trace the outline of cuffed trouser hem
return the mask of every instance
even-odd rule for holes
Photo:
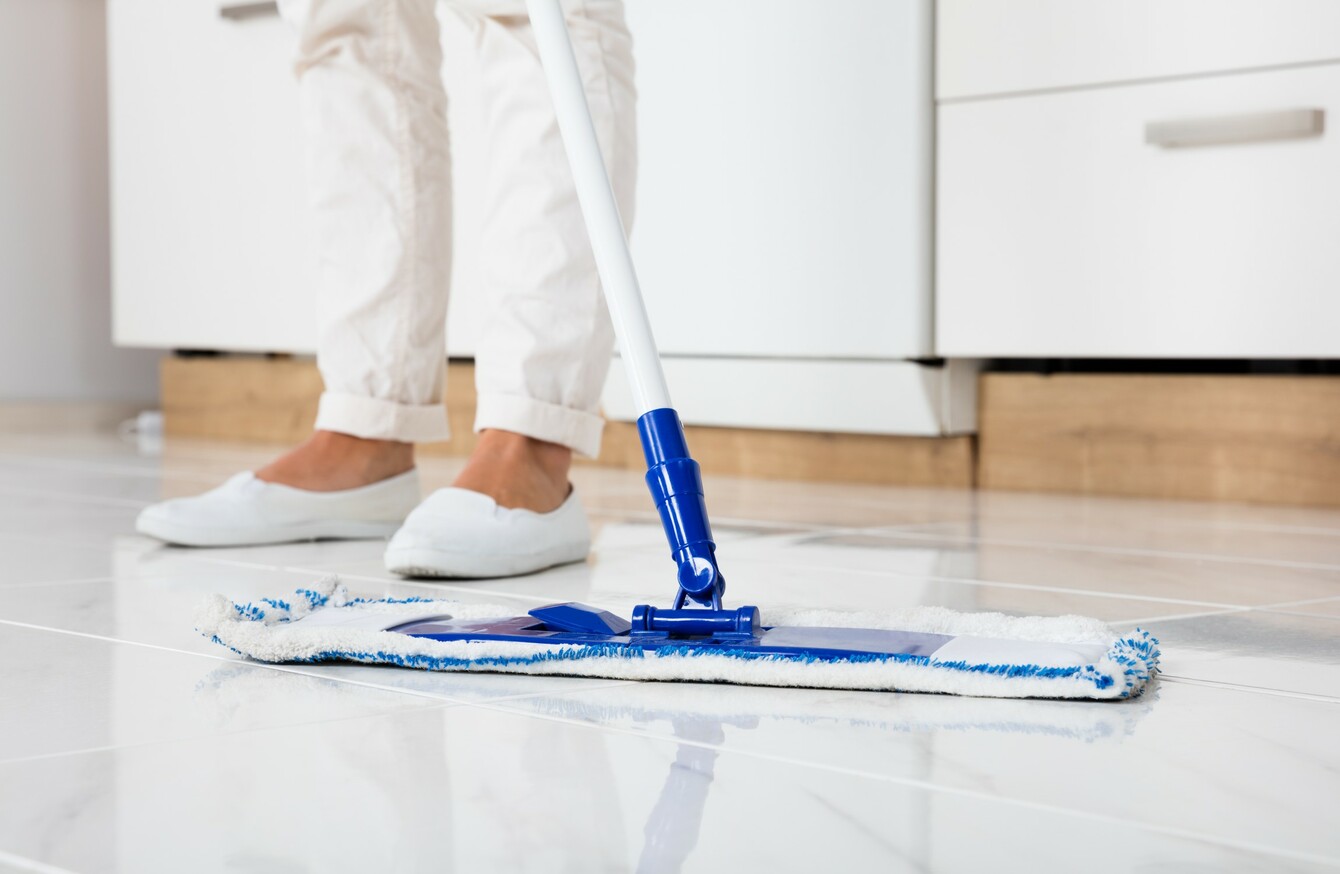
[[[423,405],[403,404],[387,400],[348,394],[326,392],[321,395],[315,429],[328,430],[366,439],[390,440],[411,443],[445,441],[449,436],[445,407],[441,404]]]
[[[478,432],[487,429],[499,429],[566,446],[579,454],[594,459],[599,453],[604,422],[601,416],[516,395],[490,393],[478,395],[474,430]]]

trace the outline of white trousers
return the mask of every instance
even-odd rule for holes
[[[321,264],[322,325],[317,359],[326,386],[315,427],[369,438],[422,442],[448,438],[444,404],[445,323],[451,256],[451,183],[441,45],[435,0],[287,0],[283,12],[300,27],[298,71],[306,141],[308,180]],[[588,457],[598,454],[603,423],[597,406],[612,354],[613,336],[548,90],[522,0],[453,0],[449,6],[471,26],[479,62],[487,158],[483,166],[457,168],[484,176],[487,199],[481,231],[484,288],[470,289],[490,303],[476,355],[478,402],[475,430],[502,429],[565,445]],[[632,46],[620,0],[571,0],[564,8],[598,134],[624,219],[631,222],[636,164]]]

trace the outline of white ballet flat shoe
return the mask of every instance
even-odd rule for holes
[[[464,489],[444,488],[432,494],[412,512],[389,543],[384,557],[387,570],[403,576],[439,578],[493,578],[531,573],[561,564],[585,560],[591,544],[587,516],[574,490],[557,510],[546,513],[500,507],[490,496]]]
[[[168,500],[146,507],[137,518],[136,531],[179,546],[245,546],[322,539],[384,538],[394,533],[419,500],[420,492],[416,469],[361,488],[327,492],[309,491],[259,480],[250,472],[237,474],[221,486],[198,496]]]

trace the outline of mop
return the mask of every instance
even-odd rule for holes
[[[673,407],[558,0],[528,0],[528,7],[609,310],[640,416],[638,428],[648,469],[646,478],[676,565],[678,588],[671,607],[635,606],[627,619],[596,607],[575,603],[548,605],[517,617],[505,606],[420,598],[353,599],[337,580],[328,580],[288,597],[238,605],[219,595],[202,606],[196,625],[202,634],[242,655],[265,662],[357,662],[446,671],[477,671],[767,686],[944,693],[993,697],[1119,699],[1138,695],[1158,670],[1158,641],[1140,628],[1117,639],[1099,620],[1076,617],[1019,617],[955,612],[935,607],[910,608],[881,614],[807,610],[769,613],[767,624],[757,606],[723,607],[725,587],[708,518],[699,466],[690,456],[680,418]]]

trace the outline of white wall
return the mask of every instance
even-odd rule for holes
[[[105,13],[102,0],[0,0],[0,400],[152,400],[157,394],[156,365],[159,353],[115,349],[111,342],[109,246]]]

